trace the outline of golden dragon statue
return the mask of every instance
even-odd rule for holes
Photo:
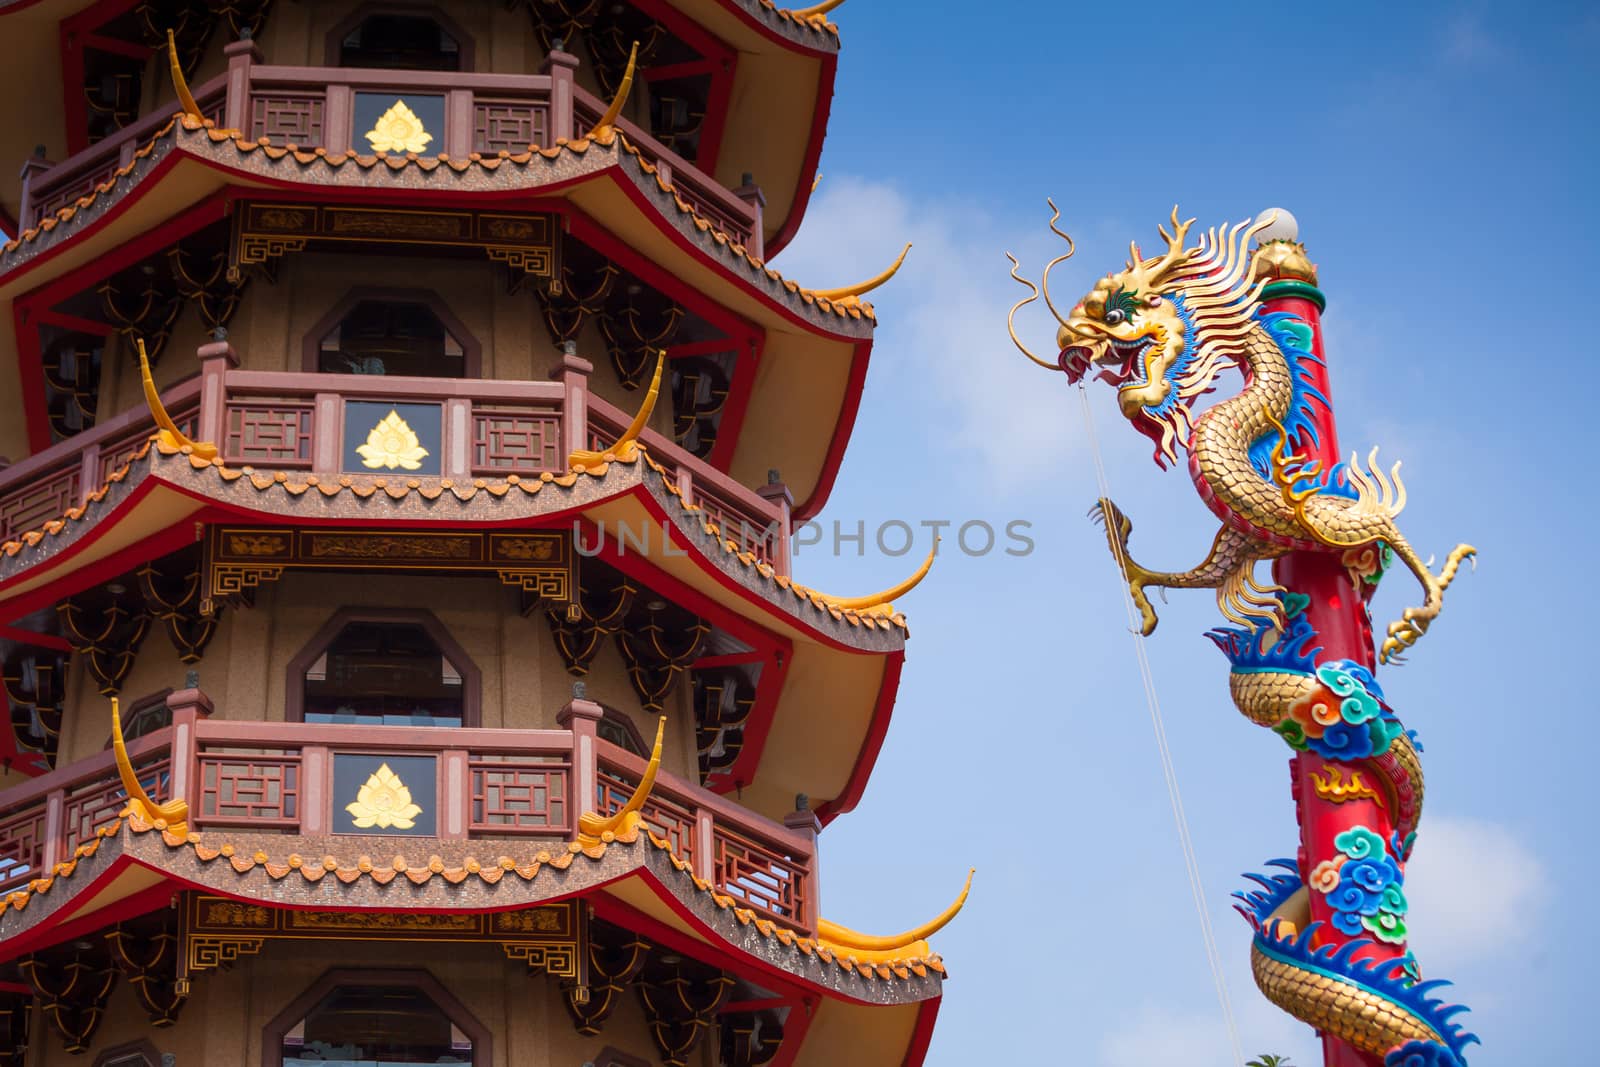
[[[1050,295],[1049,274],[1075,251],[1052,201],[1050,227],[1069,247],[1046,266],[1038,284],[1023,278],[1013,256],[1011,276],[1028,290],[1007,319],[1014,344],[1033,362],[1080,384],[1092,371],[1115,387],[1122,415],[1154,442],[1156,463],[1165,468],[1185,456],[1195,489],[1221,523],[1205,559],[1190,571],[1157,571],[1139,564],[1127,551],[1133,523],[1109,498],[1095,507],[1147,636],[1158,624],[1148,589],[1214,589],[1222,615],[1238,625],[1208,634],[1231,660],[1230,693],[1249,721],[1274,729],[1293,747],[1301,847],[1297,860],[1274,861],[1285,873],[1254,877],[1262,889],[1239,895],[1240,909],[1256,930],[1251,961],[1259,987],[1280,1007],[1355,1050],[1362,1061],[1396,1067],[1463,1067],[1463,1047],[1477,1039],[1450,1021],[1458,1011],[1429,995],[1443,983],[1423,982],[1406,944],[1404,868],[1415,837],[1424,792],[1419,747],[1390,709],[1374,676],[1368,628],[1350,649],[1317,628],[1341,608],[1339,595],[1257,580],[1255,564],[1295,556],[1332,555],[1349,581],[1363,621],[1372,589],[1391,561],[1398,559],[1422,586],[1422,601],[1389,626],[1377,658],[1397,662],[1439,615],[1445,590],[1475,549],[1458,544],[1436,574],[1404,537],[1395,521],[1407,499],[1397,466],[1386,476],[1371,458],[1325,469],[1306,457],[1318,441],[1319,411],[1332,415],[1317,380],[1313,326],[1303,318],[1263,306],[1269,277],[1257,272],[1249,242],[1276,221],[1269,213],[1252,223],[1210,228],[1186,246],[1194,219],[1158,227],[1165,249],[1148,258],[1134,245],[1123,269],[1105,276],[1064,315]],[[1041,296],[1058,323],[1056,359],[1037,357],[1016,334],[1015,314]],[[1195,407],[1229,369],[1241,372],[1243,388],[1201,411]]]

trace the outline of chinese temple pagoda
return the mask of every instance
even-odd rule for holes
[[[1,187],[0,322],[0,655],[9,721],[0,725],[0,1067],[360,1064],[590,1065],[918,1065],[927,1050],[945,972],[925,939],[960,908],[897,936],[866,936],[820,918],[818,832],[861,798],[894,704],[907,630],[891,602],[928,570],[877,596],[830,597],[792,580],[789,531],[824,505],[850,435],[873,338],[872,285],[808,290],[765,264],[795,235],[815,183],[840,44],[826,4],[790,12],[762,0],[464,0],[447,4],[249,0],[37,0],[0,6],[7,51],[0,157],[26,161]]]

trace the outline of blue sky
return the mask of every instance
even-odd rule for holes
[[[856,435],[823,524],[1027,519],[1037,548],[1027,557],[966,556],[949,541],[928,582],[902,602],[914,633],[893,726],[862,805],[823,834],[824,914],[852,926],[889,933],[938,912],[973,864],[979,873],[967,911],[934,942],[952,970],[930,1064],[1057,1062],[1093,1067],[1230,1062],[1109,555],[1084,513],[1097,494],[1076,391],[1016,356],[1005,335],[1007,249],[1035,272],[1054,251],[1043,198],[1054,195],[1079,246],[1056,291],[1074,297],[1154,232],[1175,201],[1205,226],[1282,205],[1296,214],[1330,302],[1325,324],[1342,445],[1402,459],[1412,498],[1401,526],[1426,555],[1471,540],[1483,553],[1407,664],[1380,677],[1401,718],[1425,741],[1429,797],[1409,878],[1414,946],[1427,976],[1452,978],[1484,1043],[1472,1065],[1584,1061],[1595,925],[1581,912],[1600,867],[1589,853],[1591,755],[1578,718],[1593,705],[1584,617],[1593,533],[1588,399],[1597,362],[1586,259],[1593,244],[1600,9],[1578,5],[1323,4],[918,7],[856,1],[835,12],[845,42],[821,185],[800,238],[775,264],[809,286],[839,285],[876,272],[907,239],[917,243],[903,273],[875,298],[881,323]],[[1231,709],[1224,661],[1200,634],[1218,621],[1209,595],[1174,594],[1148,647],[1244,1047],[1319,1063],[1310,1033],[1263,1001],[1248,976],[1248,929],[1227,908],[1243,872],[1295,849],[1283,743]],[[1154,566],[1192,566],[1215,530],[1184,474],[1159,472],[1102,385],[1090,395],[1115,497],[1135,520],[1135,556]],[[914,555],[831,553],[831,534],[796,560],[800,579],[839,595],[880,589],[915,567]],[[1397,574],[1380,591],[1375,614],[1385,622],[1417,598],[1416,586]],[[1052,324],[1034,317],[1031,335],[1048,347]]]

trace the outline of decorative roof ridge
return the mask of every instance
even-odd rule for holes
[[[327,498],[346,491],[364,500],[380,492],[397,501],[414,493],[431,502],[448,492],[464,503],[483,491],[499,499],[516,490],[532,497],[549,484],[571,489],[582,477],[603,479],[613,463],[631,467],[642,461],[660,476],[663,487],[721,551],[775,590],[788,593],[817,612],[853,627],[910,633],[904,613],[841,607],[826,595],[776,573],[775,568],[722,534],[717,525],[704,519],[700,506],[684,503],[681,489],[641,443],[630,460],[610,452],[600,453],[598,463],[576,466],[562,475],[549,472],[527,477],[511,474],[503,480],[399,477],[341,475],[336,478],[321,478],[310,472],[258,471],[253,466],[229,467],[220,456],[207,459],[197,455],[191,445],[174,446],[154,433],[124,464],[108,476],[105,483],[59,517],[0,545],[0,555],[10,558],[64,531],[70,524],[84,520],[90,505],[102,502],[112,486],[125,480],[136,464],[183,456],[195,471],[212,470],[225,483],[247,478],[253,487],[263,492],[278,488],[295,497],[315,489]]]
[[[840,37],[839,27],[825,17],[825,12],[840,5],[836,4],[823,4],[808,8],[797,10],[778,7],[772,0],[758,0],[758,6],[785,21],[820,35],[832,37],[836,42]]]
[[[105,841],[127,831],[134,835],[157,834],[169,851],[189,849],[202,865],[224,860],[241,876],[259,869],[273,881],[282,881],[297,872],[306,882],[315,883],[329,875],[345,885],[367,878],[381,887],[400,877],[419,887],[438,877],[455,886],[472,877],[492,886],[509,874],[531,883],[545,867],[566,871],[580,856],[599,862],[614,845],[636,846],[641,838],[666,856],[676,871],[686,878],[695,890],[747,928],[752,927],[765,939],[868,980],[926,978],[930,970],[944,976],[943,958],[934,953],[877,960],[872,953],[857,954],[761,917],[692,872],[692,865],[675,854],[670,843],[636,821],[617,832],[607,830],[591,842],[574,841],[555,849],[541,848],[522,862],[504,853],[486,863],[468,853],[458,866],[448,866],[436,852],[417,865],[398,853],[386,863],[362,852],[352,864],[330,854],[311,858],[294,851],[277,862],[262,849],[243,856],[230,841],[212,847],[200,831],[175,832],[162,818],[146,821],[131,808],[125,808],[115,819],[95,829],[93,839],[76,847],[72,858],[55,864],[50,873],[0,898],[0,913],[25,910],[33,899],[48,894],[57,882],[71,879],[81,860],[94,856]]]
[[[404,154],[362,155],[352,148],[342,153],[331,153],[320,147],[306,152],[292,142],[274,147],[268,138],[250,139],[235,130],[218,129],[213,119],[199,120],[179,112],[136,151],[132,159],[86,193],[0,246],[0,255],[10,255],[67,222],[132,175],[142,161],[150,157],[163,140],[176,138],[176,131],[205,136],[212,144],[230,143],[242,156],[259,151],[274,162],[289,156],[304,167],[319,163],[336,170],[350,163],[366,171],[383,164],[394,172],[413,166],[427,174],[442,166],[459,174],[477,168],[491,173],[506,163],[525,167],[536,155],[553,162],[566,154],[583,156],[593,147],[616,150],[619,159],[626,155],[670,198],[680,213],[691,219],[695,228],[750,269],[762,274],[807,306],[837,317],[877,322],[872,303],[853,299],[835,300],[788,279],[751,254],[745,246],[696,210],[626,136],[614,128],[600,137],[560,138],[549,148],[530,145],[527,152],[513,153],[503,149],[491,157],[475,152],[460,160],[444,153],[426,158],[410,152]]]
[[[643,461],[659,476],[666,491],[675,498],[684,513],[699,519],[699,528],[715,539],[724,552],[757,574],[772,586],[830,616],[836,621],[847,621],[850,625],[886,629],[895,628],[909,633],[906,616],[901,612],[884,613],[868,607],[860,608],[841,606],[834,598],[777,573],[774,567],[723,534],[718,526],[700,515],[703,510],[700,506],[684,501],[682,491],[668,471],[645,452]]]

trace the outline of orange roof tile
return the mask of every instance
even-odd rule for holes
[[[398,478],[358,479],[346,474],[329,480],[307,472],[258,471],[251,467],[228,467],[220,457],[207,460],[195,455],[189,446],[173,447],[152,435],[125,464],[109,475],[106,483],[88,495],[84,503],[67,510],[63,515],[0,545],[0,553],[9,558],[58,534],[85,517],[88,504],[102,501],[112,486],[125,480],[135,465],[148,459],[184,457],[194,471],[213,472],[222,482],[246,481],[259,492],[278,490],[295,497],[314,490],[329,498],[347,492],[363,500],[381,493],[398,501],[414,493],[430,502],[449,492],[461,501],[469,501],[482,492],[499,499],[514,491],[532,497],[549,484],[569,489],[582,477],[603,479],[612,465],[635,466],[639,458],[661,478],[661,484],[686,513],[695,516],[702,531],[711,537],[719,548],[768,585],[791,595],[796,607],[807,606],[814,612],[857,628],[909,631],[904,614],[882,615],[836,606],[820,593],[777,573],[773,567],[725,536],[716,524],[705,519],[701,507],[683,502],[682,493],[673,477],[649,456],[646,446],[641,445],[635,459],[625,461],[609,456],[605,462],[576,468],[560,476],[549,472],[527,479],[514,474],[502,479]]]
[[[259,151],[273,161],[289,157],[303,166],[322,165],[335,170],[349,164],[366,171],[382,166],[394,171],[413,168],[429,173],[443,167],[460,174],[474,169],[493,172],[503,165],[526,166],[536,156],[553,161],[565,154],[584,155],[593,147],[617,150],[619,156],[631,159],[646,176],[653,178],[659,190],[670,195],[679,212],[691,218],[696,229],[751,269],[762,273],[804,304],[841,318],[876,321],[872,305],[867,302],[836,302],[820,296],[779,274],[749,253],[744,245],[701,215],[619,130],[598,138],[559,139],[553,147],[530,146],[528,152],[512,153],[505,150],[487,157],[475,152],[461,160],[445,154],[423,158],[413,153],[363,156],[351,149],[343,153],[329,153],[324,147],[306,151],[292,144],[273,146],[268,138],[248,139],[235,130],[218,130],[214,122],[179,113],[135,152],[133,159],[87,193],[0,246],[0,251],[7,255],[40,238],[117,188],[163,140],[176,137],[176,132],[203,133],[213,144],[229,143],[243,156]]]
[[[292,852],[277,859],[260,850],[243,856],[232,843],[209,844],[201,832],[174,833],[161,818],[147,823],[130,809],[124,809],[116,819],[96,829],[92,839],[76,848],[72,859],[57,863],[49,874],[0,899],[0,913],[25,910],[33,899],[50,892],[57,882],[71,878],[81,860],[93,856],[105,841],[126,831],[139,835],[156,833],[171,852],[188,848],[203,865],[223,861],[240,875],[263,874],[274,882],[296,875],[313,884],[330,875],[345,885],[365,878],[381,886],[402,877],[418,887],[438,877],[455,886],[470,878],[492,885],[511,875],[530,883],[547,867],[566,871],[580,855],[597,862],[615,845],[637,847],[641,836],[654,848],[667,854],[675,870],[685,877],[696,893],[707,894],[717,907],[747,927],[754,927],[762,937],[868,980],[923,978],[930,972],[946,973],[938,954],[868,962],[842,954],[825,943],[761,917],[692,873],[691,864],[675,854],[669,841],[638,827],[618,833],[606,832],[597,843],[586,846],[574,841],[556,849],[542,848],[520,859],[503,853],[485,861],[468,854],[458,865],[448,866],[437,853],[416,864],[400,854],[386,861],[363,854],[352,860],[331,855],[307,856]]]

